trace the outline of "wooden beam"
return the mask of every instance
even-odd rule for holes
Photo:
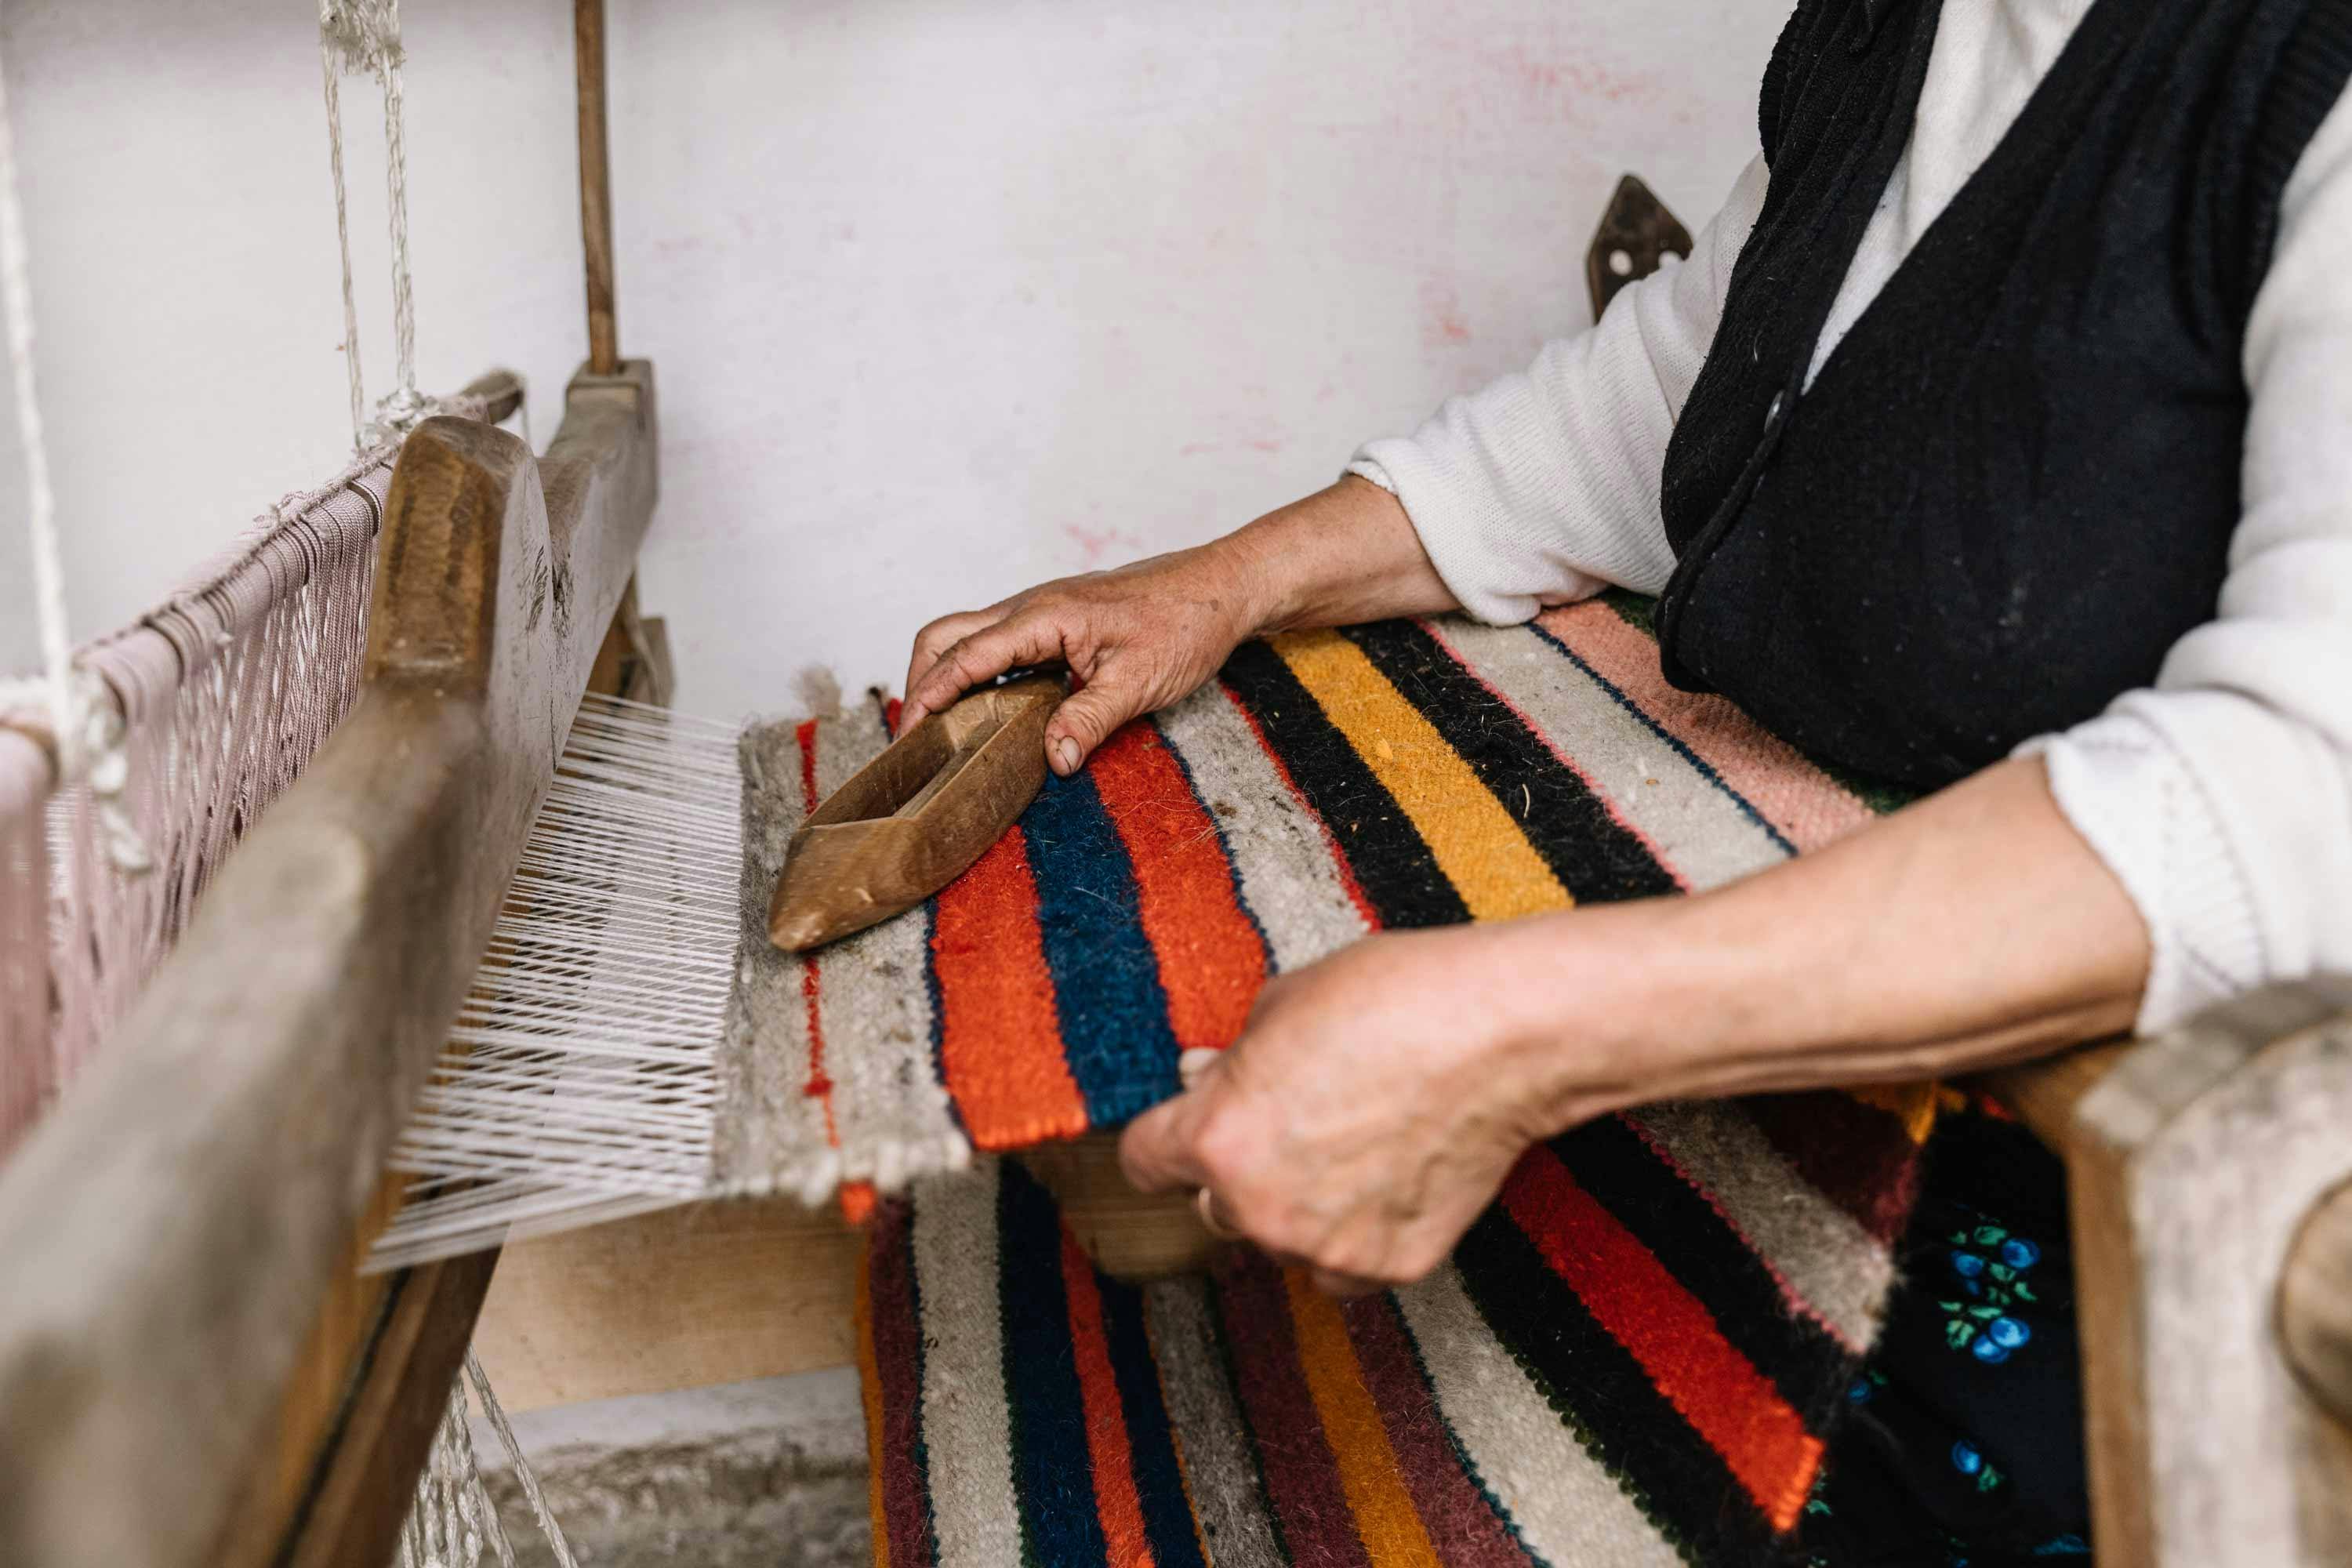
[[[2281,1282],[2279,1300],[2280,1332],[2288,1358],[2308,1391],[2335,1423],[2352,1433],[2352,1182],[2333,1190],[2314,1210],[2298,1232]]]
[[[586,290],[589,370],[599,374],[614,374],[619,363],[614,294],[605,64],[605,16],[604,0],[575,0],[574,8],[580,186]]]
[[[225,1516],[270,1444],[271,1426],[375,1193],[384,1157],[466,991],[654,503],[656,436],[650,367],[629,363],[618,375],[575,378],[564,423],[541,465],[505,433],[451,418],[428,419],[407,441],[388,495],[364,688],[352,712],[222,869],[174,952],[90,1070],[0,1173],[0,1249],[11,1277],[0,1298],[0,1562],[29,1568],[54,1563],[195,1563],[227,1539]]]
[[[2317,1201],[2352,1173],[2352,982],[2316,980],[2252,994],[2128,1050],[2074,1104],[2067,1152],[2095,1536],[2102,1560],[2159,1568],[2290,1568],[2352,1561],[2352,1442],[2297,1379],[2279,1342],[2279,1282],[2296,1237]]]

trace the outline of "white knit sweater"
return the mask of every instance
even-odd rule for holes
[[[2147,922],[2154,952],[2139,1026],[2160,1029],[2206,1004],[2273,980],[2352,969],[2352,94],[2346,95],[2305,150],[2285,190],[2275,249],[2245,331],[2243,371],[2251,395],[2238,523],[2217,616],[2174,645],[2152,689],[2126,692],[2101,716],[2020,749],[2044,756],[2058,805],[2125,887]],[[1747,167],[1688,259],[1622,290],[1593,329],[1546,345],[1528,370],[1449,402],[1412,437],[1369,443],[1349,468],[1397,493],[1439,572],[1470,614],[1504,624],[1615,584],[1655,594],[1673,569],[1659,500],[1664,451],[1717,327],[1730,271],[1762,203],[1769,176],[1760,157]],[[2091,0],[1947,0],[1910,140],[1843,281],[1812,362],[1821,363],[2012,121],[2066,42]]]

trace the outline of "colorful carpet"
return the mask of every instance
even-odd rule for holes
[[[766,898],[800,818],[887,743],[887,712],[877,703],[814,721],[756,727],[745,735],[746,930],[727,1038],[714,1177],[725,1191],[793,1190],[816,1201],[846,1184],[853,1211],[919,1173],[1124,1121],[1175,1091],[1179,1052],[1232,1041],[1266,975],[1302,966],[1373,929],[1500,918],[1567,905],[1706,888],[1832,840],[1890,804],[1831,776],[1768,735],[1723,700],[1675,691],[1663,680],[1643,602],[1622,595],[1555,611],[1523,627],[1494,628],[1449,618],[1288,636],[1238,650],[1215,684],[1112,739],[1076,778],[1053,780],[1011,834],[934,902],[804,960],[773,952],[761,936]]]
[[[1773,1152],[1774,1130],[1806,1126],[1808,1142],[1840,1152],[1817,1119],[1818,1097],[1786,1097],[1771,1106],[1679,1106],[1599,1122],[1531,1152],[1443,1270],[1409,1289],[1339,1304],[1245,1248],[1231,1249],[1210,1276],[1131,1287],[1099,1273],[1063,1226],[1048,1194],[1012,1159],[917,1184],[911,1198],[879,1209],[860,1289],[860,1350],[872,1461],[875,1561],[885,1568],[1266,1565],[1755,1564],[1785,1559],[1888,1279],[1885,1209],[1842,1202],[1804,1181]],[[1833,1119],[1883,1177],[1911,1156],[1907,1132]]]

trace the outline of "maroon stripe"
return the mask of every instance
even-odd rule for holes
[[[1483,1491],[1467,1472],[1419,1365],[1392,1298],[1383,1294],[1349,1302],[1342,1310],[1366,1387],[1380,1413],[1405,1485],[1423,1525],[1448,1568],[1528,1568],[1532,1560],[1511,1534]]]
[[[1834,1089],[1753,1096],[1739,1102],[1773,1145],[1802,1178],[1843,1210],[1876,1239],[1891,1246],[1901,1233],[1916,1196],[1919,1150],[1900,1120],[1888,1112]]]
[[[869,1310],[875,1362],[883,1410],[883,1500],[891,1568],[931,1568],[934,1557],[924,1468],[926,1459],[921,1433],[920,1342],[911,1269],[911,1208],[904,1203],[890,1203],[877,1210],[869,1243]]]
[[[1336,1459],[1322,1430],[1313,1397],[1300,1368],[1285,1285],[1273,1265],[1254,1250],[1239,1249],[1216,1270],[1217,1299],[1234,1365],[1234,1379],[1263,1468],[1278,1531],[1289,1559],[1298,1568],[1370,1568],[1342,1486]]]

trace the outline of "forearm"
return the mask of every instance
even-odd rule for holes
[[[1529,921],[1513,931],[1514,1010],[1522,1041],[1541,1042],[1568,1070],[1555,1079],[1555,1119],[1565,1123],[1614,1106],[1677,1095],[1733,1093],[1937,1076],[2021,1059],[2129,1028],[2148,966],[2147,929],[2124,889],[2058,810],[2038,761],[1999,765],[1832,847],[1702,896]],[[1565,966],[1544,967],[1546,950],[1574,955]]]
[[[1353,476],[1266,515],[1206,548],[1243,585],[1253,633],[1347,625],[1402,616],[1437,614],[1460,607],[1433,567],[1409,517],[1396,497],[1371,482]]]

